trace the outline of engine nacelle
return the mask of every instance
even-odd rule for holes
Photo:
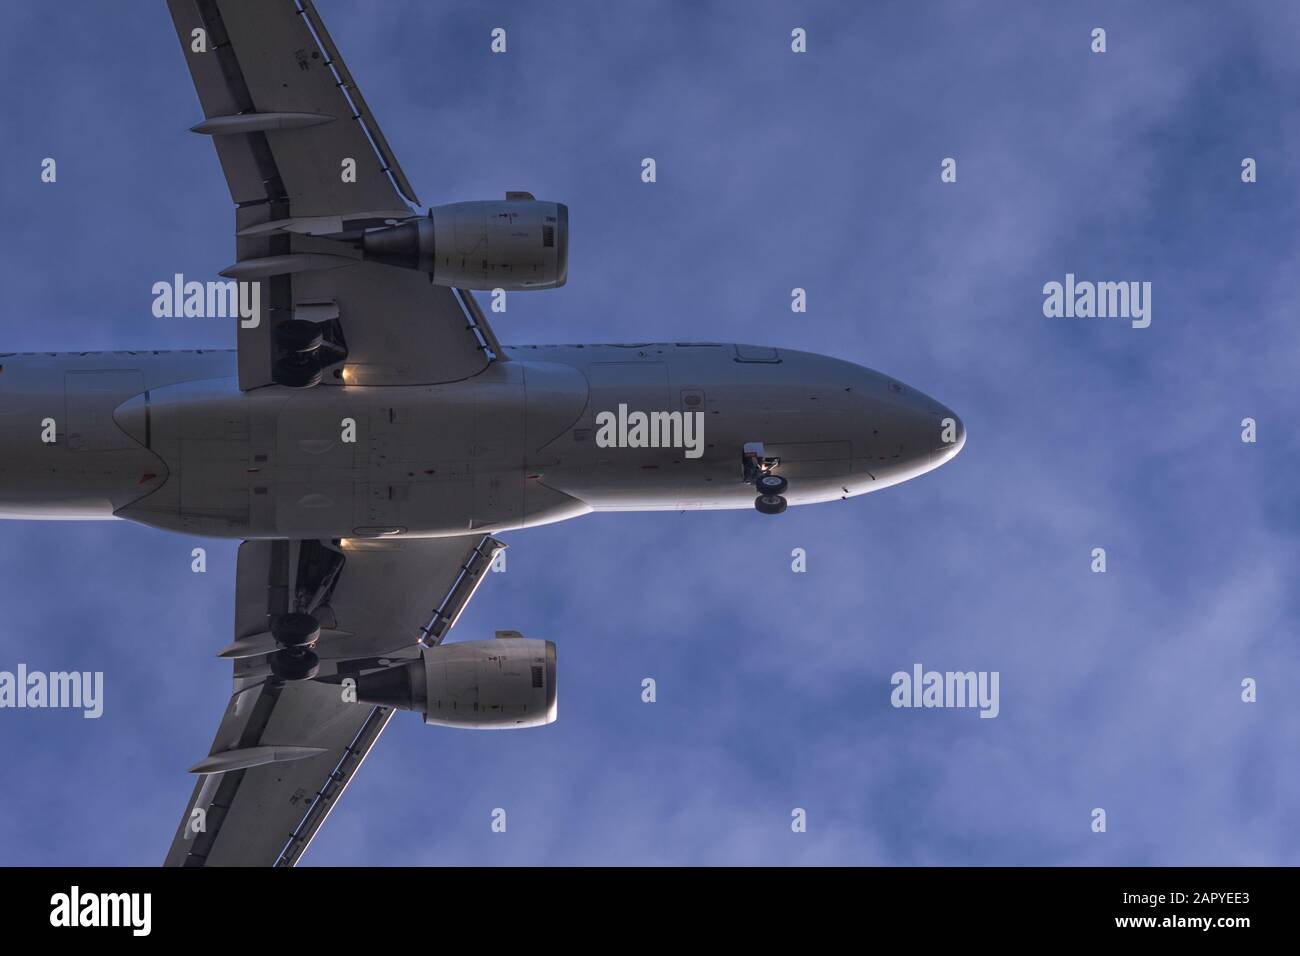
[[[554,642],[514,637],[478,641],[458,642],[422,649],[421,659],[358,677],[356,691],[358,701],[420,712],[427,724],[480,729],[510,729],[546,725],[556,720],[556,651]]]
[[[524,290],[558,288],[567,281],[568,211],[564,204],[534,200],[530,197],[493,201],[462,202],[432,208],[427,217],[411,219],[394,226],[368,231],[360,239],[364,259],[427,272],[435,284],[474,290]]]

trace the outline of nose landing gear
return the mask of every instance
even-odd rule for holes
[[[787,502],[783,495],[789,486],[786,478],[770,471],[780,465],[780,459],[766,457],[762,443],[746,443],[743,450],[743,470],[745,482],[753,484],[758,492],[755,502],[755,509],[764,514],[780,514],[786,510]]]

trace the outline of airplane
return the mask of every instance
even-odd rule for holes
[[[500,534],[599,512],[752,509],[767,515],[880,490],[938,468],[964,447],[965,426],[952,410],[897,379],[839,359],[781,348],[716,342],[501,346],[473,292],[557,289],[568,281],[568,207],[513,190],[503,198],[423,208],[311,0],[166,0],[205,117],[192,130],[212,139],[235,206],[235,258],[221,291],[259,307],[239,312],[235,350],[9,353],[0,358],[0,518],[119,519],[198,536],[238,539],[233,640],[219,655],[232,661],[233,692],[171,845],[165,865],[296,865],[396,709],[414,711],[430,725],[506,730],[546,725],[556,718],[556,645],[503,630],[491,639],[443,643],[504,546]]]

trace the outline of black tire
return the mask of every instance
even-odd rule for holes
[[[272,621],[271,632],[275,639],[282,647],[293,648],[306,647],[315,643],[320,635],[320,623],[313,615],[301,612],[292,612],[278,616]]]
[[[278,384],[293,388],[303,388],[312,387],[320,383],[322,376],[321,367],[314,361],[303,362],[287,359],[283,359],[275,363],[272,379]]]
[[[782,496],[788,486],[787,479],[779,475],[768,473],[759,476],[756,480],[755,485],[760,495],[767,496]]]
[[[269,662],[273,675],[280,680],[289,682],[313,679],[319,673],[319,658],[312,650],[292,650],[286,649],[277,651],[270,655]]]
[[[274,330],[275,345],[285,353],[310,353],[320,348],[324,341],[322,325],[302,319],[291,319],[279,323]]]
[[[755,501],[755,507],[760,513],[773,515],[782,513],[787,509],[787,502],[785,498],[778,495],[759,495]]]

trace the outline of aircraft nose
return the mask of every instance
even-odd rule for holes
[[[963,448],[966,438],[966,430],[961,418],[944,406],[936,416],[937,422],[935,443],[933,447],[934,461],[935,466],[942,464],[954,457]]]

